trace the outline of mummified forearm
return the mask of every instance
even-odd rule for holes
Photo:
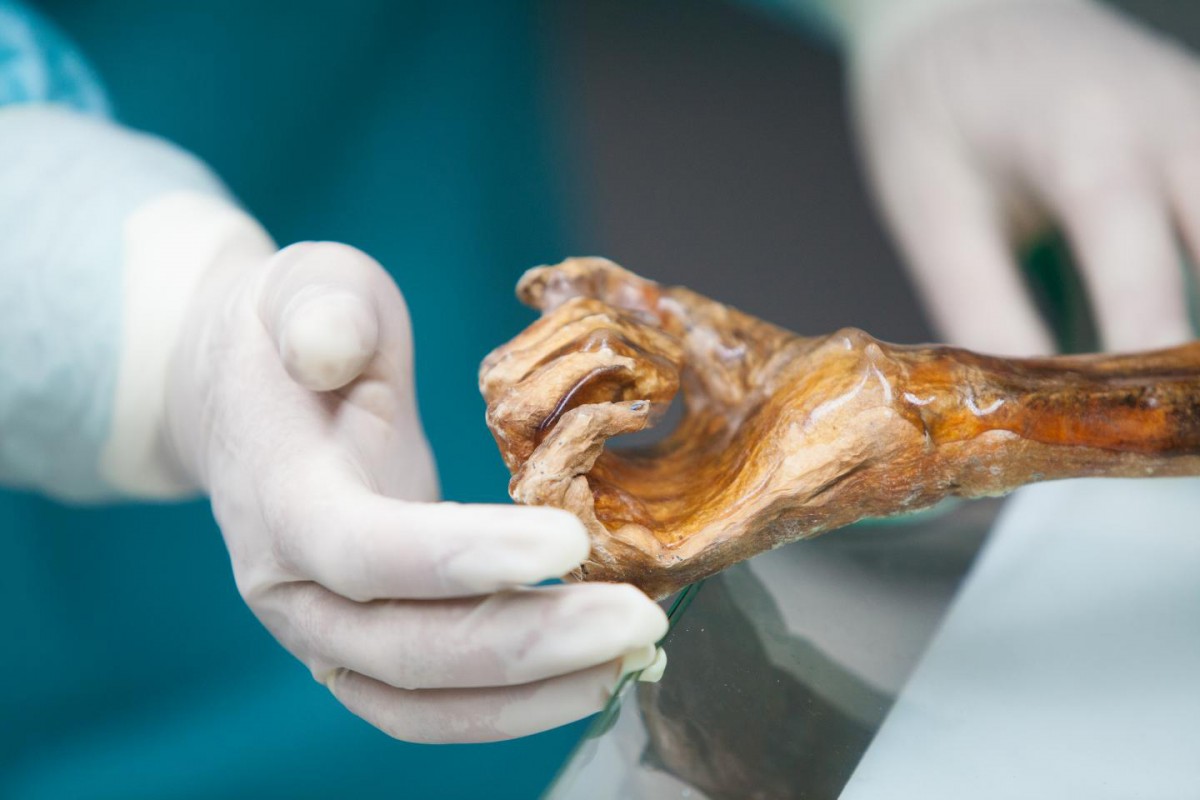
[[[592,535],[593,551],[578,578],[629,581],[658,597],[770,548],[855,522],[924,508],[947,496],[997,495],[1034,481],[1081,476],[1142,476],[1200,474],[1200,343],[1148,354],[1019,360],[990,357],[952,348],[893,346],[850,328],[824,337],[800,337],[681,288],[660,287],[601,259],[576,259],[528,272],[517,289],[522,300],[544,312],[541,320],[487,357],[479,374],[490,426],[513,476],[509,491],[518,502],[564,507],[582,519]],[[642,450],[605,449],[607,439],[652,425],[682,387],[685,419],[665,440]]]

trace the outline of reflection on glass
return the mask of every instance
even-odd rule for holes
[[[975,553],[996,510],[995,502],[962,505],[890,523],[862,525],[765,554],[685,591],[672,600],[667,672],[660,684],[627,683],[597,720],[548,793],[550,798],[749,798],[836,797],[851,775],[931,635]]]

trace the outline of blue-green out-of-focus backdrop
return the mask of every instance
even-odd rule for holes
[[[512,287],[522,268],[565,255],[563,189],[552,161],[551,115],[545,112],[537,17],[532,3],[359,0],[348,3],[50,1],[36,6],[71,37],[101,74],[119,120],[166,137],[205,159],[281,244],[308,238],[353,242],[386,265],[406,294],[416,332],[420,405],[448,499],[504,501],[507,476],[482,421],[475,374],[480,357],[531,318],[512,299]],[[0,666],[0,794],[6,798],[323,797],[532,797],[544,786],[578,734],[578,726],[515,742],[485,746],[429,747],[395,742],[346,712],[262,629],[238,597],[218,531],[206,505],[72,509],[30,496],[0,495],[0,594],[5,644]]]

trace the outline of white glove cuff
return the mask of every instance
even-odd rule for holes
[[[111,428],[101,453],[100,472],[106,482],[125,495],[165,500],[198,493],[200,487],[180,471],[168,448],[165,432],[166,392],[169,364],[190,302],[201,276],[215,264],[244,260],[247,265],[267,259],[277,248],[258,222],[225,199],[201,192],[181,191],[158,196],[140,206],[125,219],[122,231],[122,324],[120,354]]]

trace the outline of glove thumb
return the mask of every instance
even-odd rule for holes
[[[331,242],[304,242],[287,247],[272,257],[259,300],[259,314],[290,376],[300,384],[314,391],[330,391],[342,388],[361,375],[373,358],[379,345],[380,325],[377,308],[371,288],[374,277],[381,269],[373,259],[355,248]]]

